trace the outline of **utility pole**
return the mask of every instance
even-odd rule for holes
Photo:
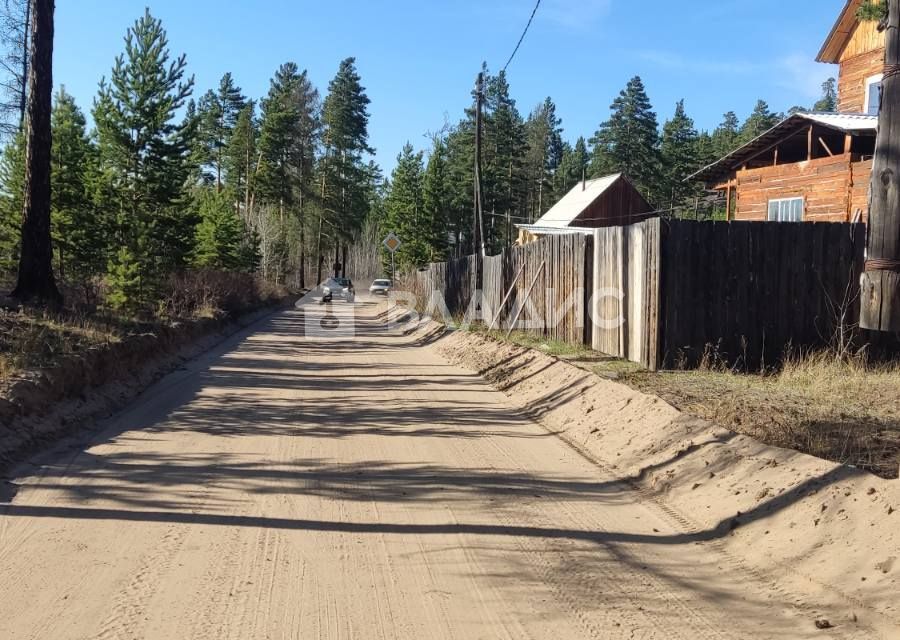
[[[474,284],[473,290],[480,290],[483,258],[486,254],[484,239],[483,211],[482,176],[482,147],[483,125],[484,85],[484,75],[482,71],[477,77],[476,84],[476,108],[475,117],[476,121],[475,142],[474,181],[473,251],[476,265],[474,276],[476,280]]]
[[[860,326],[865,329],[887,332],[900,332],[900,0],[888,0],[889,12],[886,30],[886,51],[876,146],[870,188],[870,206],[865,269],[861,284],[861,301]]]

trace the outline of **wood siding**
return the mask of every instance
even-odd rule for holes
[[[869,160],[854,162],[851,165],[851,199],[849,213],[849,221],[854,222],[856,213],[860,209],[862,212],[861,222],[868,222],[869,202],[869,189],[870,185],[873,161]]]
[[[634,223],[646,218],[645,214],[652,211],[652,207],[628,180],[620,178],[578,216],[570,225],[574,227],[593,228]]]
[[[775,199],[801,197],[805,198],[804,221],[841,222],[849,220],[853,184],[851,155],[843,155],[797,163],[739,171],[736,176],[736,220],[761,221],[768,219],[768,201]]]
[[[841,62],[838,92],[838,111],[848,113],[863,113],[865,109],[867,82],[869,78],[882,72],[884,68],[884,46],[848,59]]]
[[[857,56],[875,51],[880,50],[882,54],[882,60],[885,46],[885,34],[879,31],[877,22],[873,21],[867,21],[858,24],[852,36],[840,56],[841,62],[848,60]]]

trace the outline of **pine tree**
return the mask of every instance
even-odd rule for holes
[[[826,112],[835,112],[837,109],[837,103],[838,99],[837,94],[836,82],[835,78],[830,78],[822,84],[822,90],[823,94],[821,99],[814,104],[813,111]]]
[[[10,295],[24,302],[36,301],[42,304],[59,305],[62,301],[52,267],[51,212],[52,80],[55,0],[31,0],[31,35],[28,80],[28,96],[25,135],[25,185],[18,274],[15,288]]]
[[[415,152],[411,144],[406,143],[398,157],[396,166],[391,177],[390,189],[385,202],[387,228],[404,239],[404,244],[395,255],[396,267],[418,266],[427,262],[431,254],[428,239],[427,221],[423,204],[423,156],[421,152]]]
[[[640,77],[633,77],[611,106],[612,117],[601,125],[590,142],[593,146],[591,172],[595,176],[618,172],[622,172],[632,180],[644,195],[652,201],[657,200],[659,163],[658,142],[658,122]]]
[[[171,61],[166,33],[160,21],[147,12],[128,30],[125,40],[125,53],[117,58],[109,82],[103,81],[94,108],[103,179],[113,183],[100,191],[114,196],[112,201],[103,204],[116,212],[117,219],[116,242],[128,249],[113,256],[113,265],[120,277],[111,278],[123,284],[130,283],[131,263],[120,265],[115,262],[123,256],[139,265],[139,290],[145,299],[165,272],[183,265],[192,248],[195,220],[188,214],[185,187],[190,171],[189,157],[190,137],[196,119],[188,118],[179,123],[174,120],[176,115],[192,92],[193,78],[185,79],[186,60],[183,55]]]
[[[347,58],[341,62],[338,71],[329,84],[329,90],[322,109],[323,136],[324,154],[319,164],[322,197],[324,208],[323,212],[334,232],[333,247],[337,252],[349,242],[360,228],[368,213],[371,178],[364,156],[374,153],[368,142],[369,100],[355,66],[355,58]],[[317,236],[317,252],[321,261],[323,257],[323,228],[320,220]]]
[[[225,151],[240,114],[246,105],[246,99],[234,81],[231,73],[227,73],[222,77],[217,91],[210,90],[201,98],[197,107],[198,119],[198,142],[202,150],[201,162],[205,181],[216,185],[217,191],[222,189],[226,171]]]
[[[250,101],[239,113],[225,150],[224,159],[225,172],[228,177],[226,185],[232,197],[237,204],[236,208],[243,212],[244,220],[249,220],[251,213],[252,197],[255,192],[255,179],[257,167],[259,163],[257,156],[258,130],[255,115],[255,103]]]
[[[244,254],[245,232],[241,221],[226,195],[207,189],[200,198],[199,207],[200,222],[196,230],[196,244],[193,257],[193,264],[199,267],[223,270],[249,270],[253,266],[245,262],[246,258]]]
[[[424,174],[422,192],[423,223],[418,227],[429,252],[428,262],[441,262],[447,259],[449,221],[450,215],[450,199],[448,188],[447,150],[443,140],[439,137],[435,137],[433,145]]]
[[[306,241],[307,219],[315,193],[314,178],[315,154],[319,141],[321,124],[319,116],[319,94],[309,79],[306,71],[300,72],[295,63],[286,63],[280,67],[272,81],[268,95],[262,102],[259,144],[259,168],[255,188],[262,201],[267,202],[278,210],[280,226],[286,224],[286,216],[291,216],[296,223],[296,232],[284,236],[288,254],[296,257],[296,265],[305,265],[307,252]],[[304,269],[299,268],[299,286],[305,286]],[[287,268],[291,260],[280,262]]]
[[[701,168],[709,165],[723,157],[718,152],[714,135],[706,131],[701,131],[698,135],[695,146],[695,154],[698,168]]]
[[[530,220],[534,220],[545,212],[553,200],[554,176],[560,165],[564,149],[562,138],[561,120],[556,114],[556,106],[548,96],[545,101],[533,110],[525,124],[527,145],[526,166],[528,184],[527,193],[527,215]]]
[[[18,264],[20,240],[20,226],[23,207],[24,185],[25,140],[23,132],[19,132],[6,147],[0,157],[0,274],[12,276]]]
[[[725,156],[737,148],[740,144],[740,122],[735,112],[730,111],[724,114],[722,123],[716,128],[712,135],[713,144],[717,158]]]
[[[586,178],[590,161],[590,155],[587,149],[587,145],[583,137],[579,137],[573,147],[565,146],[559,168],[555,175],[554,185],[554,193],[555,197],[553,202],[547,203],[551,206],[570,191],[577,184]]]
[[[696,196],[696,186],[684,180],[698,169],[697,148],[698,135],[692,119],[686,115],[683,99],[677,103],[673,118],[664,124],[660,148],[662,175],[665,187],[663,194],[672,207],[684,205],[690,197]]]
[[[57,93],[52,118],[53,137],[52,152],[52,181],[53,187],[51,217],[60,277],[83,281],[104,271],[107,260],[107,235],[103,221],[98,215],[91,200],[90,185],[96,178],[96,152],[91,144],[86,131],[86,118],[73,99],[63,88]]]
[[[740,144],[744,144],[754,139],[772,128],[776,125],[783,119],[781,114],[771,112],[768,104],[763,100],[759,100],[751,114],[740,129],[739,138]]]
[[[888,3],[884,0],[864,0],[859,7],[857,11],[857,17],[863,21],[873,21],[880,22],[884,20],[888,17]]]
[[[3,141],[11,142],[24,126],[27,104],[31,26],[31,0],[4,0],[0,5],[0,131]]]
[[[455,257],[475,251],[472,245],[473,229],[474,180],[473,173],[475,150],[474,122],[468,118],[463,120],[447,134],[445,143],[447,158],[447,176],[446,183],[449,211],[449,232],[453,239]]]
[[[488,252],[493,254],[512,242],[514,233],[505,222],[525,210],[528,182],[525,166],[525,155],[527,147],[525,124],[510,94],[510,88],[504,70],[495,76],[485,73],[485,104],[486,110],[484,130],[483,178],[485,242]]]
[[[106,299],[107,304],[116,311],[132,313],[140,308],[144,290],[144,279],[142,275],[143,268],[139,259],[128,246],[122,245],[109,261],[108,268],[107,282],[109,288]]]
[[[272,81],[268,95],[261,103],[262,109],[259,146],[260,156],[259,173],[257,179],[257,193],[264,200],[276,206],[282,215],[293,207],[297,186],[297,164],[300,112],[298,96],[304,83],[307,91],[312,91],[305,74],[301,75],[296,64],[287,62],[278,69]]]

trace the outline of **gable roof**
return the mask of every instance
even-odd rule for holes
[[[817,62],[830,63],[840,63],[840,57],[853,35],[855,29],[859,23],[857,13],[864,0],[847,0],[846,4],[819,53],[817,57]]]
[[[878,116],[865,114],[839,113],[799,112],[790,116],[771,129],[720,159],[687,178],[688,181],[699,181],[710,182],[732,171],[745,161],[775,144],[780,140],[806,126],[812,122],[843,133],[867,135],[876,133],[878,124]]]
[[[574,187],[558,202],[531,226],[554,229],[567,228],[594,202],[619,180],[624,174],[619,173],[579,183]]]

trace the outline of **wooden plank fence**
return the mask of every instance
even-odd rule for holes
[[[589,344],[590,331],[586,311],[592,283],[593,241],[592,236],[581,234],[546,236],[534,243],[509,249],[499,256],[486,260],[484,272],[484,306],[490,309],[490,321],[497,320],[496,325],[508,330],[514,316],[519,315],[515,329],[574,344]],[[499,310],[500,304],[508,293],[509,297],[504,309]],[[533,282],[530,296],[526,298]]]
[[[817,348],[828,345],[841,323],[855,323],[858,313],[859,278],[863,262],[865,226],[845,223],[706,222],[673,221],[664,222],[662,240],[661,308],[659,314],[660,365],[666,367],[695,366],[706,358],[751,369],[778,363],[788,347]]]
[[[862,270],[865,226],[843,223],[707,222],[654,219],[626,226],[598,229],[588,235],[579,233],[547,237],[483,260],[481,285],[483,321],[506,330],[517,314],[521,319],[515,328],[574,344],[588,344],[598,351],[637,362],[650,369],[698,366],[705,358],[750,369],[777,363],[788,346],[811,348],[827,346],[841,324],[853,324],[858,316],[859,277]],[[450,313],[460,319],[466,312],[475,293],[475,258],[471,257],[427,266],[405,280],[424,310],[433,291],[442,296]],[[531,298],[524,299],[533,282]],[[499,309],[508,293],[508,303]]]
[[[661,238],[659,218],[627,226],[596,229],[594,239],[594,288],[591,304],[591,315],[593,328],[592,349],[614,356],[631,360],[653,370],[658,365],[658,324],[660,266],[659,262]]]
[[[515,328],[554,339],[580,344],[590,344],[590,330],[586,311],[592,282],[593,240],[588,234],[547,237],[526,246],[514,247],[499,255],[483,258],[481,290],[481,309],[484,322],[490,325],[495,319],[497,327],[507,329],[518,311],[520,318]],[[442,296],[451,315],[460,318],[468,311],[475,292],[475,257],[469,256],[460,260],[431,264],[404,278],[404,286],[415,295],[420,311],[435,310],[429,302],[435,293]],[[531,282],[535,283],[531,296],[525,300]],[[509,293],[507,305],[501,309],[501,303]]]

